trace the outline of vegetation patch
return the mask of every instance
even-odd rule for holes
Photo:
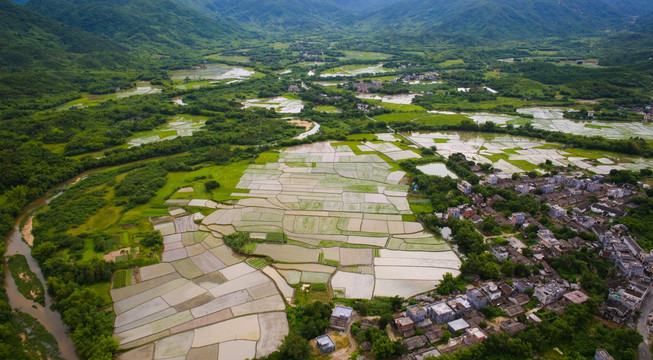
[[[27,299],[34,301],[45,307],[44,286],[30,268],[24,255],[14,255],[7,258],[9,259],[8,264],[9,270],[17,286],[18,291]]]
[[[266,260],[261,258],[249,258],[245,261],[247,261],[247,263],[257,269],[261,269],[267,266],[268,264]]]
[[[132,270],[128,269],[122,269],[124,270],[119,270],[115,272],[113,279],[113,288],[115,289],[124,287],[132,284]]]

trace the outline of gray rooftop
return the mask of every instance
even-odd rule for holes
[[[341,318],[350,318],[353,312],[353,308],[339,305],[337,305],[333,310],[331,317],[332,316],[333,316]]]

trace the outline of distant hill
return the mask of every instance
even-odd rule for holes
[[[417,0],[403,0],[395,4],[367,16],[359,23],[359,27],[364,30],[379,29],[379,31],[391,31],[411,33],[418,32],[433,32],[455,34],[467,34],[475,36],[496,39],[514,39],[553,36],[591,34],[606,30],[620,29],[626,26],[627,20],[625,16],[615,11],[611,6],[596,0]]]
[[[31,0],[25,6],[40,13],[69,25],[74,26],[92,33],[105,36],[130,48],[165,54],[185,50],[213,49],[217,46],[237,39],[243,35],[233,25],[203,16],[195,11],[166,0]]]
[[[188,0],[173,0],[178,3],[217,19],[228,19],[233,20],[251,28],[268,32],[300,32],[337,27],[338,21],[347,16],[353,14],[337,3],[355,3],[355,0],[336,0],[332,1],[315,0]],[[372,0],[371,3],[386,3],[393,0]],[[367,5],[361,5],[359,9],[363,8]]]
[[[109,40],[66,25],[6,0],[0,0],[0,55],[0,68],[20,71],[32,69],[62,69],[74,64],[91,62],[98,63],[98,59],[102,59],[108,62],[122,62],[126,56],[126,49]]]
[[[362,15],[374,12],[396,3],[401,0],[330,0],[333,4],[340,7],[345,11],[355,15]]]
[[[649,0],[601,0],[611,6],[622,13],[629,16],[642,16],[653,11],[653,1]]]

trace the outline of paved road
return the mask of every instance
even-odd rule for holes
[[[653,308],[653,291],[651,291],[643,303],[640,309],[642,314],[637,324],[637,329],[640,334],[644,337],[644,342],[641,343],[638,350],[638,356],[639,360],[651,360],[651,354],[648,342],[648,336],[647,323],[649,314]]]

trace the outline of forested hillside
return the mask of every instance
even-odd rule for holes
[[[491,1],[487,0],[459,0],[455,1],[439,0],[418,1],[414,0],[403,0],[389,7],[382,9],[366,18],[360,24],[364,30],[370,31],[377,29],[384,32],[396,31],[401,32],[418,32],[457,33],[496,39],[514,39],[528,37],[564,36],[596,33],[607,30],[615,30],[623,28],[626,23],[626,17],[615,12],[613,8],[602,2],[589,0],[541,1],[526,0],[517,2],[506,0]]]
[[[67,24],[111,39],[127,47],[156,54],[167,54],[191,51],[213,50],[217,47],[241,38],[245,35],[227,21],[218,21],[203,16],[192,10],[166,0],[125,0],[115,1],[93,0],[33,0],[24,5],[29,8]]]

